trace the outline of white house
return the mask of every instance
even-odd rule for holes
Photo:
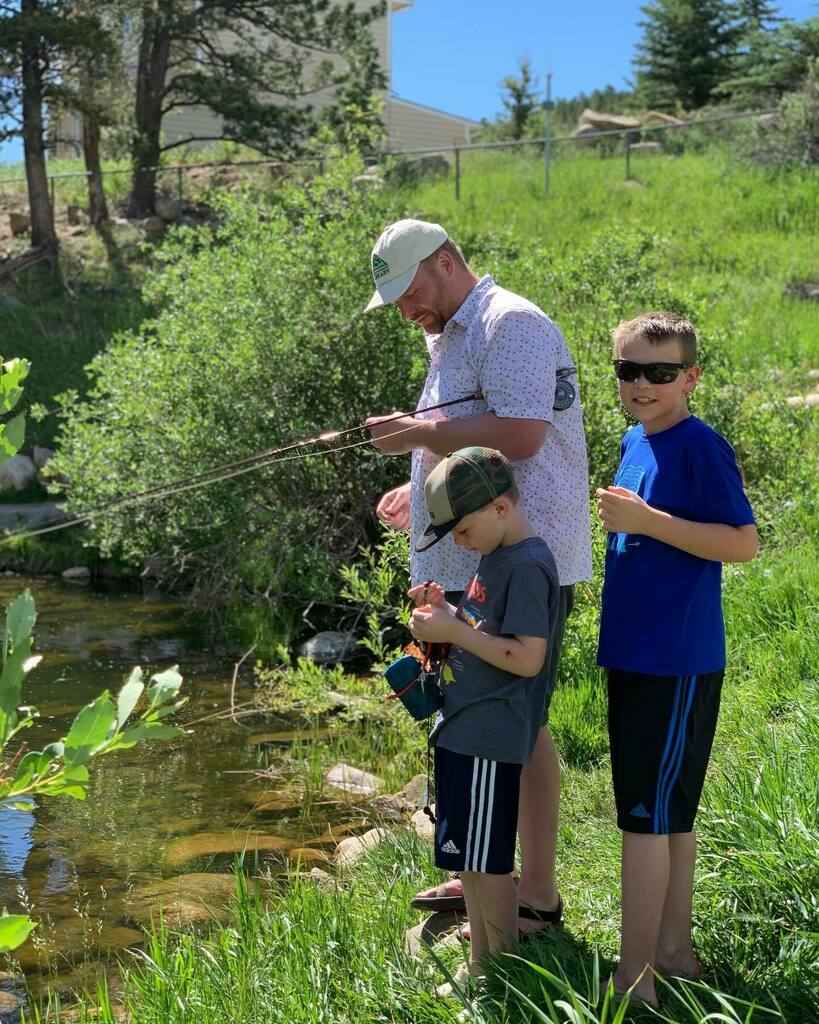
[[[416,103],[396,95],[392,89],[392,29],[394,16],[411,17],[413,0],[389,0],[388,13],[372,25],[373,36],[386,76],[388,85],[383,97],[383,119],[388,131],[387,147],[390,151],[450,149],[467,145],[480,126],[478,122],[443,110]],[[220,130],[219,120],[209,109],[185,107],[170,113],[163,119],[163,137],[170,144],[187,138],[219,136]],[[57,149],[65,152],[65,144],[79,152],[82,134],[79,115],[69,114],[61,119],[57,132],[60,142]],[[372,6],[374,0],[355,0],[356,6],[366,8]],[[326,101],[320,93],[310,98],[316,107]],[[440,101],[446,105],[445,88]]]

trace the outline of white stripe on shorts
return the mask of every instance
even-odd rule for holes
[[[479,758],[473,758],[473,772],[471,794],[470,814],[467,832],[467,843],[464,864],[466,869],[469,868],[471,848],[472,846],[472,834],[474,818],[475,802],[477,779],[479,763]]]

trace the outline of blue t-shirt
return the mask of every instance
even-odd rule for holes
[[[654,675],[694,675],[720,671],[726,664],[724,628],[721,599],[721,562],[704,560],[660,541],[641,535],[610,533],[607,541],[598,660],[603,667]],[[754,523],[754,516],[744,490],[733,449],[724,438],[697,417],[691,415],[669,429],[647,436],[641,423],[626,432],[621,445],[621,461],[614,483],[637,493],[652,507],[691,521],[724,524],[737,527]]]

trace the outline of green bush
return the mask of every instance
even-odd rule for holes
[[[70,507],[82,508],[360,420],[369,413],[414,405],[427,366],[422,342],[392,308],[367,317],[360,313],[371,288],[366,255],[384,224],[406,212],[349,186],[357,165],[339,159],[323,178],[286,185],[270,199],[230,194],[219,199],[219,226],[179,231],[156,254],[159,270],[144,297],[159,312],[138,330],[121,336],[91,364],[93,386],[87,404],[68,404],[57,470],[71,479]],[[356,563],[360,547],[378,540],[373,508],[379,492],[407,476],[407,459],[383,459],[367,446],[313,459],[298,459],[158,502],[125,506],[93,521],[93,542],[134,562],[157,555],[166,573],[191,581],[199,604],[220,610],[266,648],[305,629],[304,608],[311,607],[309,625],[319,628],[356,617],[338,596],[362,608],[361,594],[378,581],[347,576],[343,595],[338,568]],[[523,244],[509,234],[465,229],[457,235],[472,266],[535,301],[555,318],[567,338],[578,369],[585,416],[592,488],[613,480],[625,421],[611,368],[611,330],[620,320],[650,309],[667,308],[700,322],[709,296],[666,283],[660,272],[672,243],[655,233],[614,228],[591,236],[585,245],[557,260],[544,243]],[[791,409],[771,391],[771,369],[764,364],[739,369],[733,356],[744,325],[740,321],[702,338],[703,381],[693,406],[735,445],[764,524],[776,521],[793,490],[813,493],[806,460],[800,455],[810,423],[809,409]],[[372,607],[363,620],[373,654],[381,661],[394,641]],[[363,439],[363,433],[342,437],[340,445]]]
[[[82,508],[329,430],[361,422],[367,415],[411,404],[420,387],[419,342],[392,310],[366,317],[361,312],[372,288],[367,264],[371,247],[388,217],[381,203],[349,186],[357,168],[351,160],[337,160],[323,179],[285,186],[268,201],[227,193],[218,200],[219,225],[196,231],[182,229],[156,253],[159,268],[145,295],[159,313],[136,331],[121,335],[91,364],[92,388],[88,404],[66,405],[59,470],[71,478],[71,507]],[[383,460],[368,446],[332,456],[291,461],[164,501],[130,506],[95,521],[94,540],[104,550],[118,549],[134,563],[156,554],[167,568],[194,582],[199,601],[210,606],[268,604],[287,629],[295,628],[290,608],[333,599],[338,581],[333,569],[373,535],[375,497],[407,473],[403,460]],[[341,444],[363,440],[364,432],[344,438]]]

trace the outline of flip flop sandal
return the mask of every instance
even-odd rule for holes
[[[434,888],[435,895],[429,896],[416,895],[411,901],[411,906],[416,909],[431,912],[465,912],[466,908],[465,900],[462,893],[450,896],[446,896],[446,887],[450,882],[446,882]],[[452,875],[453,879],[459,878],[459,874]]]
[[[524,940],[537,936],[552,927],[556,927],[562,924],[563,916],[563,907],[562,898],[559,897],[558,906],[553,911],[539,910],[521,903],[518,908],[518,917],[543,924],[546,927],[530,931],[519,930],[519,939]]]

